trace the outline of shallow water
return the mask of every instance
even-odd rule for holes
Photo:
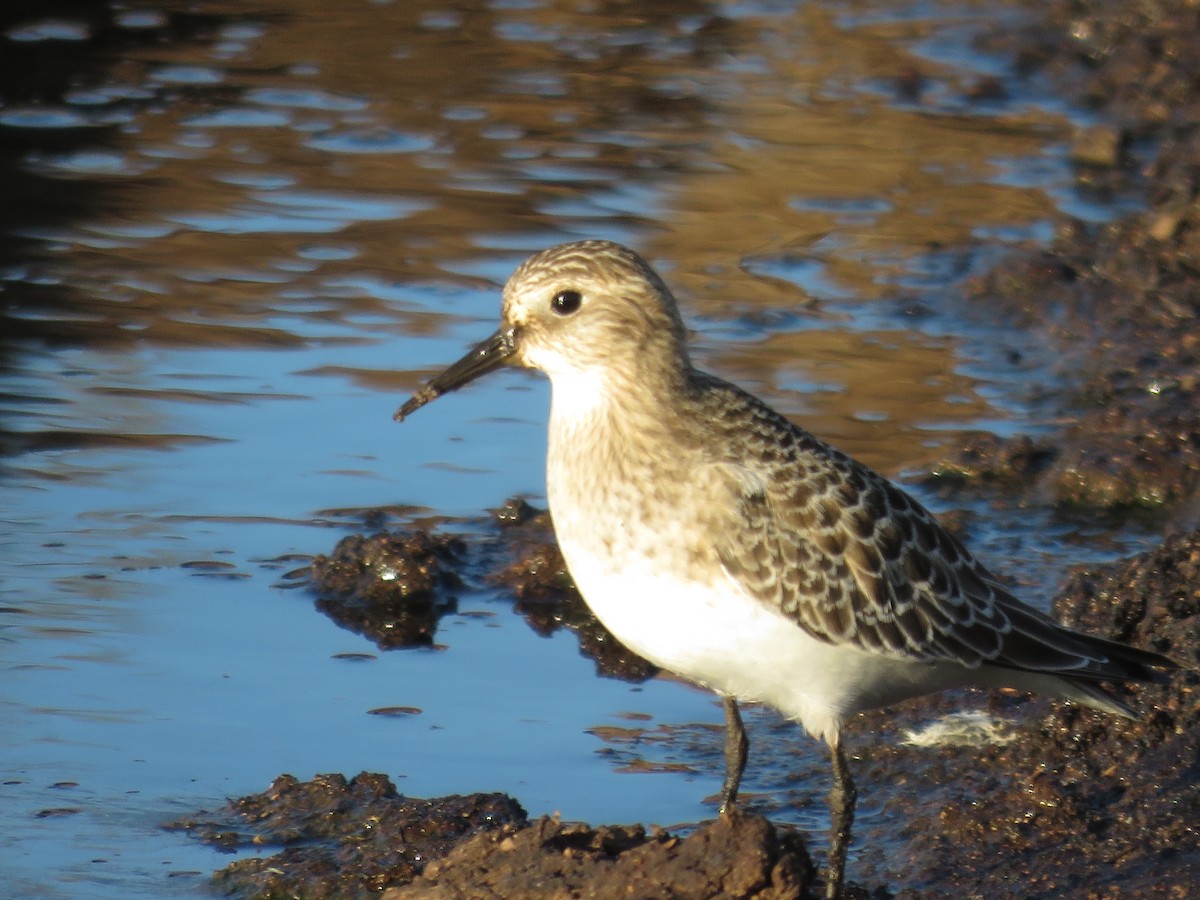
[[[346,3],[201,2],[110,6],[43,5],[37,17],[2,12],[0,138],[0,491],[0,876],[15,896],[157,896],[203,890],[208,872],[229,859],[159,826],[168,819],[265,787],[277,773],[386,771],[412,796],[503,789],[531,810],[593,820],[686,823],[711,815],[720,775],[719,708],[708,695],[664,678],[639,687],[597,678],[569,635],[536,637],[494,592],[468,590],[436,638],[444,648],[343,658],[373,647],[319,615],[305,593],[278,589],[291,554],[323,553],[377,512],[393,526],[418,519],[477,534],[481,512],[515,494],[541,499],[547,384],[527,372],[502,373],[397,427],[390,414],[422,379],[495,327],[500,283],[527,252],[580,236],[625,240],[645,252],[678,290],[700,363],[754,390],[813,430],[893,477],[928,466],[963,430],[1037,431],[1025,401],[1045,350],[955,302],[954,287],[1016,243],[1048,239],[1056,207],[1094,218],[1112,213],[1073,194],[1065,142],[1084,116],[971,47],[977,29],[1017,21],[997,4],[682,2],[572,4],[534,1]],[[1034,601],[1048,597],[1067,562],[1117,552],[1138,536],[1083,533],[1040,510],[978,504],[973,544],[1012,573]],[[748,791],[795,791],[763,802],[777,816],[820,829],[824,783],[793,778],[796,769],[824,774],[815,744],[777,739],[774,714],[759,710]],[[620,741],[630,713],[648,716],[654,739]],[[989,78],[1003,86],[1003,99],[970,99]],[[619,771],[637,757],[659,765],[656,775]],[[419,716],[369,716],[383,706],[416,706]]]

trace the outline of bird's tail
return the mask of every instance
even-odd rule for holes
[[[1135,713],[1125,702],[1100,686],[1101,681],[1116,685],[1133,682],[1167,683],[1171,670],[1181,667],[1178,662],[1162,654],[1073,630],[1022,604],[1005,604],[1005,611],[1013,627],[1006,640],[1003,655],[992,663],[1009,668],[1015,687],[1022,683],[1034,690],[1048,692],[1116,715],[1134,717]]]
[[[1098,682],[1106,681],[1121,684],[1132,682],[1163,684],[1170,680],[1170,671],[1180,667],[1179,663],[1167,656],[1102,638],[1073,633],[1082,640],[1094,654],[1088,665],[1069,673],[1063,673],[1063,681],[1077,694],[1070,698],[1100,710],[1131,718],[1136,716],[1134,710],[1125,702],[1100,686]]]

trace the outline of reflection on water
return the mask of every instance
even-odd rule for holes
[[[546,385],[522,372],[498,377],[400,428],[390,421],[398,399],[495,322],[499,285],[527,252],[584,235],[632,242],[663,268],[696,332],[697,356],[889,474],[923,465],[958,428],[1004,428],[1025,374],[1001,362],[1006,337],[980,333],[952,302],[954,286],[1010,242],[1040,238],[1069,178],[1060,146],[1068,113],[969,49],[972,29],[1009,14],[994,5],[655,0],[651,3],[411,0],[347,5],[306,0],[102,5],[61,1],[0,11],[0,448],[4,568],[0,573],[0,752],[7,883],[53,896],[161,894],[166,875],[209,870],[218,860],[155,829],[171,813],[259,789],[279,772],[385,770],[413,794],[508,789],[532,810],[598,819],[688,821],[711,813],[716,745],[667,752],[685,775],[620,775],[594,737],[626,714],[653,715],[661,732],[720,718],[705,695],[662,680],[638,688],[597,681],[569,638],[532,635],[493,591],[467,591],[438,636],[447,651],[403,651],[351,666],[366,644],[327,622],[296,592],[273,591],[284,554],[325,552],[370,509],[468,516],[515,493],[541,494]],[[1018,573],[1044,595],[1068,537],[1043,527],[1044,560],[1018,543]],[[398,719],[365,714],[389,706],[423,710]],[[980,536],[997,554],[1011,550],[1000,530]]]

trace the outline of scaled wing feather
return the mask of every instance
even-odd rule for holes
[[[751,596],[785,614],[814,637],[832,644],[849,644],[871,652],[925,662],[951,661],[971,667],[987,664],[1042,671],[1069,672],[1084,678],[1111,675],[1102,642],[1071,632],[1014,598],[931,514],[887,480],[811,436],[737,388],[713,378],[710,427],[729,432],[714,445],[750,449],[717,462],[722,471],[728,527],[719,531],[734,536],[715,547],[724,568]]]

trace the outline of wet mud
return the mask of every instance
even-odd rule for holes
[[[570,577],[554,539],[548,513],[516,497],[491,514],[490,522],[477,524],[480,539],[471,544],[454,535],[420,529],[349,536],[341,540],[329,555],[316,556],[307,569],[291,573],[292,586],[306,584],[317,594],[316,607],[342,627],[366,637],[382,650],[434,646],[439,619],[457,612],[457,593],[469,584],[475,589],[491,587],[513,601],[515,610],[536,634],[546,637],[565,627],[578,638],[581,653],[594,661],[598,675],[639,683],[653,677],[659,669],[620,644],[591,614]]]
[[[1143,718],[1119,719],[1084,708],[1035,698],[998,695],[988,699],[987,712],[1005,724],[1004,738],[972,746],[918,747],[901,739],[913,723],[959,708],[962,700],[948,695],[905,706],[898,717],[875,712],[861,724],[874,734],[861,762],[865,797],[877,789],[887,796],[888,820],[904,831],[908,854],[887,862],[893,889],[908,897],[1187,897],[1200,881],[1200,847],[1195,832],[1200,813],[1200,531],[1167,539],[1158,549],[1111,565],[1077,570],[1054,602],[1054,615],[1074,627],[1166,653],[1182,665],[1167,683],[1129,686],[1122,695]]]
[[[229,802],[223,809],[178,820],[167,827],[189,832],[229,853],[252,845],[282,848],[275,855],[242,859],[215,874],[214,885],[229,894],[247,897],[361,898],[376,896],[389,885],[409,882],[423,871],[430,859],[442,857],[461,839],[482,830],[527,823],[526,814],[516,801],[501,794],[478,794],[423,800],[401,797],[387,776],[363,772],[349,781],[341,774],[321,775],[305,783],[283,774],[265,792]]]
[[[794,831],[778,828],[761,816],[736,814],[715,820],[683,838],[660,831],[648,836],[641,826],[605,826],[598,828],[544,817],[525,828],[506,827],[467,839],[443,860],[428,866],[422,876],[407,886],[384,892],[386,900],[471,897],[592,898],[603,900],[632,897],[717,898],[753,898],[779,900],[801,896],[813,881],[813,869],[801,838]]]
[[[462,562],[466,547],[459,538],[418,530],[405,534],[378,533],[368,536],[352,535],[342,539],[328,556],[316,556],[311,565],[311,582],[318,595],[317,608],[342,627],[369,638],[382,650],[433,645],[438,619],[456,611],[455,593],[463,583],[455,568]]]
[[[1200,331],[1194,326],[1200,306],[1200,104],[1194,86],[1200,74],[1200,26],[1195,8],[1184,2],[1087,2],[1053,4],[1040,25],[992,38],[992,48],[1010,53],[1020,67],[1050,75],[1074,99],[1101,112],[1109,124],[1080,130],[1072,152],[1080,188],[1098,198],[1133,189],[1146,198],[1146,208],[1103,224],[1062,222],[1056,241],[1047,249],[1008,260],[969,286],[969,303],[1020,330],[1035,331],[1048,342],[1058,361],[1034,401],[1045,419],[1062,423],[1050,434],[996,441],[987,437],[950,455],[933,473],[936,478],[1023,486],[1062,507],[1112,511],[1182,507],[1192,512],[1200,472]]]
[[[1167,653],[1184,667],[1165,684],[1131,685],[1123,696],[1145,718],[1120,720],[1086,709],[1013,694],[990,695],[982,702],[1002,734],[924,746],[905,735],[964,706],[963,694],[944,694],[863,716],[847,729],[852,764],[863,797],[887,812],[863,823],[856,835],[862,858],[851,863],[851,897],[1189,897],[1200,875],[1200,682],[1200,531],[1170,538],[1154,551],[1113,564],[1077,570],[1053,604],[1055,615],[1075,627]],[[172,824],[224,850],[279,848],[274,855],[239,860],[215,875],[215,885],[233,896],[357,897],[384,891],[384,897],[582,897],[775,898],[808,896],[816,880],[805,845],[821,847],[821,837],[803,836],[752,814],[716,819],[684,837],[626,825],[595,826],[527,817],[516,800],[495,794],[422,799],[400,797],[385,776],[363,773],[350,781],[333,774],[302,783],[284,774],[266,791]],[[897,858],[877,859],[869,850],[886,829],[890,845],[904,848]]]
[[[247,897],[363,898],[382,895],[386,899],[482,897],[572,898],[656,897],[779,900],[801,896],[813,880],[813,868],[799,834],[776,826],[761,817],[737,814],[714,821],[684,837],[627,825],[593,827],[544,816],[531,822],[516,801],[497,793],[427,799],[402,798],[384,775],[363,773],[348,781],[341,775],[324,775],[304,783],[284,774],[265,792],[230,802],[225,808],[170,824],[230,852],[251,845],[285,848],[273,856],[241,859],[215,875],[214,885],[233,895]]]
[[[1175,521],[1191,519],[1200,477],[1200,203],[1200,95],[1200,15],[1184,2],[1077,2],[1052,5],[1037,27],[990,39],[1022,68],[1052,76],[1069,95],[1102,110],[1109,124],[1080,131],[1072,151],[1081,185],[1100,196],[1136,188],[1148,197],[1145,209],[1101,225],[1064,221],[1052,247],[1011,259],[969,285],[970,301],[1002,327],[1036,332],[1056,347],[1057,369],[1033,404],[1058,426],[1035,436],[979,437],[948,455],[929,477],[953,489],[1021,491],[1071,511],[1172,511]],[[1077,571],[1055,601],[1054,613],[1076,627],[1167,653],[1184,667],[1166,684],[1129,687],[1127,699],[1146,716],[1128,721],[1036,698],[995,693],[982,702],[1010,739],[918,745],[904,740],[908,730],[962,707],[962,695],[943,695],[863,717],[849,728],[848,743],[864,801],[881,804],[885,814],[860,824],[849,874],[857,897],[1190,897],[1200,881],[1200,531],[1185,531],[1138,558]],[[718,819],[681,838],[625,825],[595,827],[543,818],[530,822],[515,801],[492,794],[419,801],[398,796],[384,777],[364,774],[350,782],[328,775],[303,785],[284,775],[264,794],[232,802],[226,810],[178,823],[221,847],[278,846],[277,855],[238,861],[215,876],[220,889],[239,896],[362,896],[383,891],[385,897],[800,897],[815,883],[802,838],[753,815]],[[311,568],[322,609],[384,647],[435,642],[436,624],[463,582],[486,584],[507,595],[540,634],[568,626],[604,673],[646,679],[654,669],[626,652],[588,615],[558,556],[545,515],[515,501],[494,519],[494,540],[478,548],[424,532],[349,538]],[[873,853],[883,829],[900,854]]]

